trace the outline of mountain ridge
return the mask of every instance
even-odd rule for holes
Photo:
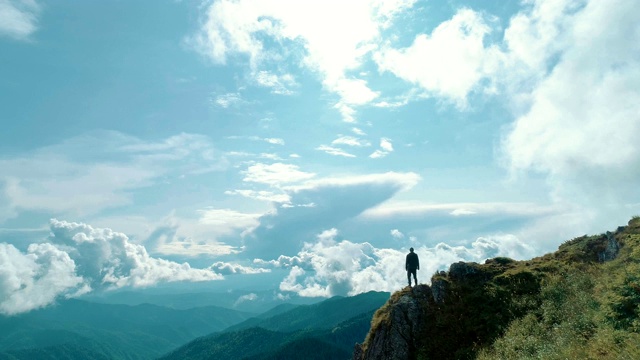
[[[531,358],[560,359],[568,358],[593,359],[640,359],[640,240],[640,217],[633,217],[626,226],[618,227],[615,231],[593,236],[582,236],[565,242],[554,252],[528,260],[518,261],[502,257],[487,260],[484,264],[459,262],[451,265],[448,271],[437,272],[431,279],[431,286],[420,285],[395,292],[386,304],[376,311],[364,343],[355,345],[352,360],[377,359],[527,359]]]

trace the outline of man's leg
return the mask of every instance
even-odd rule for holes
[[[411,270],[407,270],[408,286],[411,286]]]

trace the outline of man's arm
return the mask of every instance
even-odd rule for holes
[[[416,260],[417,270],[421,269],[420,268],[419,258],[416,254],[416,258],[415,256]]]

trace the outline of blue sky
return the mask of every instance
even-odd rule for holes
[[[632,0],[547,0],[487,2],[394,0],[322,1],[241,0],[179,1],[44,2],[35,0],[0,0],[0,121],[0,258],[6,266],[1,274],[0,311],[11,314],[50,304],[55,298],[121,288],[143,288],[174,281],[202,281],[217,289],[259,285],[276,289],[283,299],[292,294],[307,296],[351,295],[367,290],[395,290],[404,284],[402,260],[410,246],[422,257],[421,280],[455,261],[479,261],[499,255],[522,259],[553,251],[559,243],[572,237],[614,229],[640,213],[640,20]]]

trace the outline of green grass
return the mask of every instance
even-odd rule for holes
[[[622,246],[616,259],[605,263],[592,262],[576,263],[578,259],[587,260],[592,259],[593,250],[599,250],[602,244],[598,242],[599,236],[578,238],[563,244],[556,255],[567,262],[566,271],[550,272],[545,275],[540,294],[541,306],[510,323],[504,334],[479,352],[478,360],[501,359],[640,359],[640,217],[633,217],[625,230],[615,236]]]

